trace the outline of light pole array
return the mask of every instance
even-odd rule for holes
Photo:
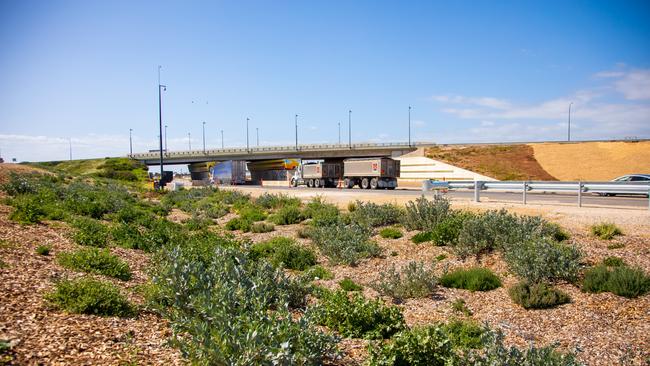
[[[206,149],[205,140],[205,126],[206,122],[204,120],[202,124],[202,128],[203,148],[203,153],[205,154]]]
[[[221,132],[221,148],[224,149],[224,133],[223,129],[219,132]]]
[[[259,128],[256,127],[256,144],[258,148],[259,146]]]
[[[298,114],[295,114],[295,149],[298,150]]]
[[[71,162],[72,158],[72,147],[71,138],[69,138],[69,159]]]
[[[191,151],[192,150],[191,145],[191,135],[189,131],[188,133],[188,143],[189,151]]]
[[[348,114],[349,130],[349,146],[350,150],[352,148],[351,143],[351,115],[352,111],[350,109]]]
[[[161,106],[162,90],[166,91],[166,86],[160,83],[160,73],[161,67],[159,64],[158,69],[158,83],[159,105],[159,139],[160,161],[160,177],[162,182],[163,174],[163,146],[162,139],[163,141],[162,130],[162,104]],[[162,188],[162,184],[160,187]]]
[[[408,108],[408,143],[410,147],[411,145],[411,111],[412,107],[410,105]]]
[[[165,125],[164,128],[164,149],[166,153],[168,151],[167,136],[167,125]]]
[[[130,127],[129,132],[129,139],[130,151],[130,155],[128,156],[132,157],[133,153],[132,146],[132,130]]]
[[[341,123],[339,122],[337,122],[338,126],[338,143],[340,146],[341,142]]]

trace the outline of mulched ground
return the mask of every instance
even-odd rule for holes
[[[14,346],[16,364],[99,364],[116,365],[134,362],[141,364],[182,364],[179,353],[165,344],[171,332],[164,320],[152,314],[142,314],[132,319],[126,319],[69,314],[47,307],[43,301],[43,294],[50,290],[57,278],[81,276],[56,264],[55,253],[77,247],[66,237],[67,228],[61,223],[21,226],[8,220],[9,206],[0,205],[0,239],[4,240],[0,250],[0,259],[7,265],[0,269],[0,339],[10,340]],[[631,364],[643,365],[650,357],[650,294],[633,300],[609,294],[585,294],[573,285],[559,285],[561,289],[571,296],[572,302],[554,309],[527,311],[513,303],[505,290],[517,281],[497,254],[483,257],[481,265],[491,268],[501,277],[505,287],[489,292],[471,292],[464,290],[440,288],[432,298],[408,300],[401,304],[408,325],[426,324],[461,316],[452,310],[451,303],[461,297],[473,313],[472,318],[504,331],[507,344],[525,347],[532,343],[538,346],[556,343],[564,350],[578,350],[580,360],[589,365]],[[379,278],[379,274],[391,265],[402,266],[411,261],[436,262],[435,257],[442,253],[448,257],[435,265],[440,274],[446,268],[477,265],[473,260],[461,261],[447,248],[409,242],[414,232],[407,232],[404,238],[394,240],[374,237],[385,250],[386,257],[367,260],[355,267],[343,266],[329,266],[326,257],[319,257],[319,262],[336,274],[334,279],[320,283],[331,288],[338,288],[337,282],[347,277],[364,286],[363,294],[370,298],[380,296],[368,286]],[[595,263],[610,255],[620,256],[627,262],[650,272],[650,238],[646,232],[634,233],[608,241],[595,240],[587,235],[584,226],[568,227],[574,241],[586,254],[585,263]],[[125,283],[117,280],[110,280],[119,285],[133,302],[141,303],[136,286],[145,282],[148,256],[138,251],[115,248],[110,250],[130,263],[135,278]],[[349,338],[339,345],[345,355],[340,364],[361,365],[367,356],[367,341]],[[262,234],[236,233],[238,237],[259,241],[278,235],[295,237],[300,225],[276,226],[276,231]],[[35,253],[36,246],[48,244],[53,248],[50,256],[41,256]],[[606,249],[613,241],[626,244],[622,249]],[[230,214],[217,221],[222,224],[234,215]],[[304,245],[312,245],[308,239],[296,239]],[[175,219],[182,220],[185,215],[174,213]]]

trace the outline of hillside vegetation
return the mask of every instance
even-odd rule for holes
[[[555,180],[557,179],[544,169],[535,158],[533,148],[528,145],[493,145],[489,146],[436,147],[426,149],[425,154],[429,158],[442,161],[468,170],[500,180]]]
[[[105,158],[101,159],[94,159],[33,163],[32,165],[37,167],[46,169],[54,172],[77,176],[92,176],[115,179],[125,181],[142,181],[147,179],[147,166],[141,162],[127,158]]]

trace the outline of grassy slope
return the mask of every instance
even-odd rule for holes
[[[430,158],[441,161],[500,180],[557,180],[545,170],[535,158],[533,148],[527,145],[500,145],[498,146],[474,146],[452,147],[436,147],[426,149],[425,155]]]
[[[124,171],[129,171],[135,174],[139,181],[143,181],[147,179],[147,167],[133,160],[126,158],[104,158],[102,159],[90,159],[82,160],[60,161],[36,163],[29,164],[36,167],[43,168],[55,172],[60,172],[76,176],[82,176],[97,175],[106,171],[105,166],[109,164],[120,166],[117,170]]]

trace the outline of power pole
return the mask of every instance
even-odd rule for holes
[[[192,133],[188,132],[188,141],[189,151],[191,151],[192,150],[191,145],[191,134]]]
[[[411,145],[411,106],[409,106],[408,109],[408,140],[409,148]]]
[[[129,139],[130,151],[130,155],[128,156],[132,157],[133,154],[132,149],[132,130],[130,127],[129,132]]]
[[[295,147],[297,151],[298,149],[298,122],[297,124],[298,118],[298,114],[296,114],[295,117]]]
[[[167,125],[165,125],[164,128],[165,128],[164,133],[164,149],[166,153],[168,151],[167,136]]]
[[[337,122],[338,126],[338,143],[340,146],[341,142],[341,123],[339,122]]]
[[[568,134],[567,139],[570,143],[571,139],[571,107],[573,103],[574,102],[570,102],[569,106],[568,117]]]
[[[351,143],[351,115],[352,111],[350,109],[349,111],[349,146],[350,150],[352,148]]]
[[[205,140],[205,126],[206,122],[205,121],[202,123],[203,143],[203,153],[205,154],[206,149]]]
[[[222,128],[221,133],[221,148],[224,149],[224,132]]]
[[[249,119],[247,116],[246,121],[246,137],[247,151],[250,151],[249,146]]]
[[[257,147],[259,147],[259,128],[256,127],[256,137]]]
[[[159,111],[159,139],[160,161],[160,177],[162,182],[164,168],[163,163],[163,151],[162,120],[162,112],[161,99],[162,91],[165,90],[166,92],[166,86],[160,84],[160,73],[161,67],[159,64],[158,69],[158,77]],[[159,186],[162,188],[162,185]]]

